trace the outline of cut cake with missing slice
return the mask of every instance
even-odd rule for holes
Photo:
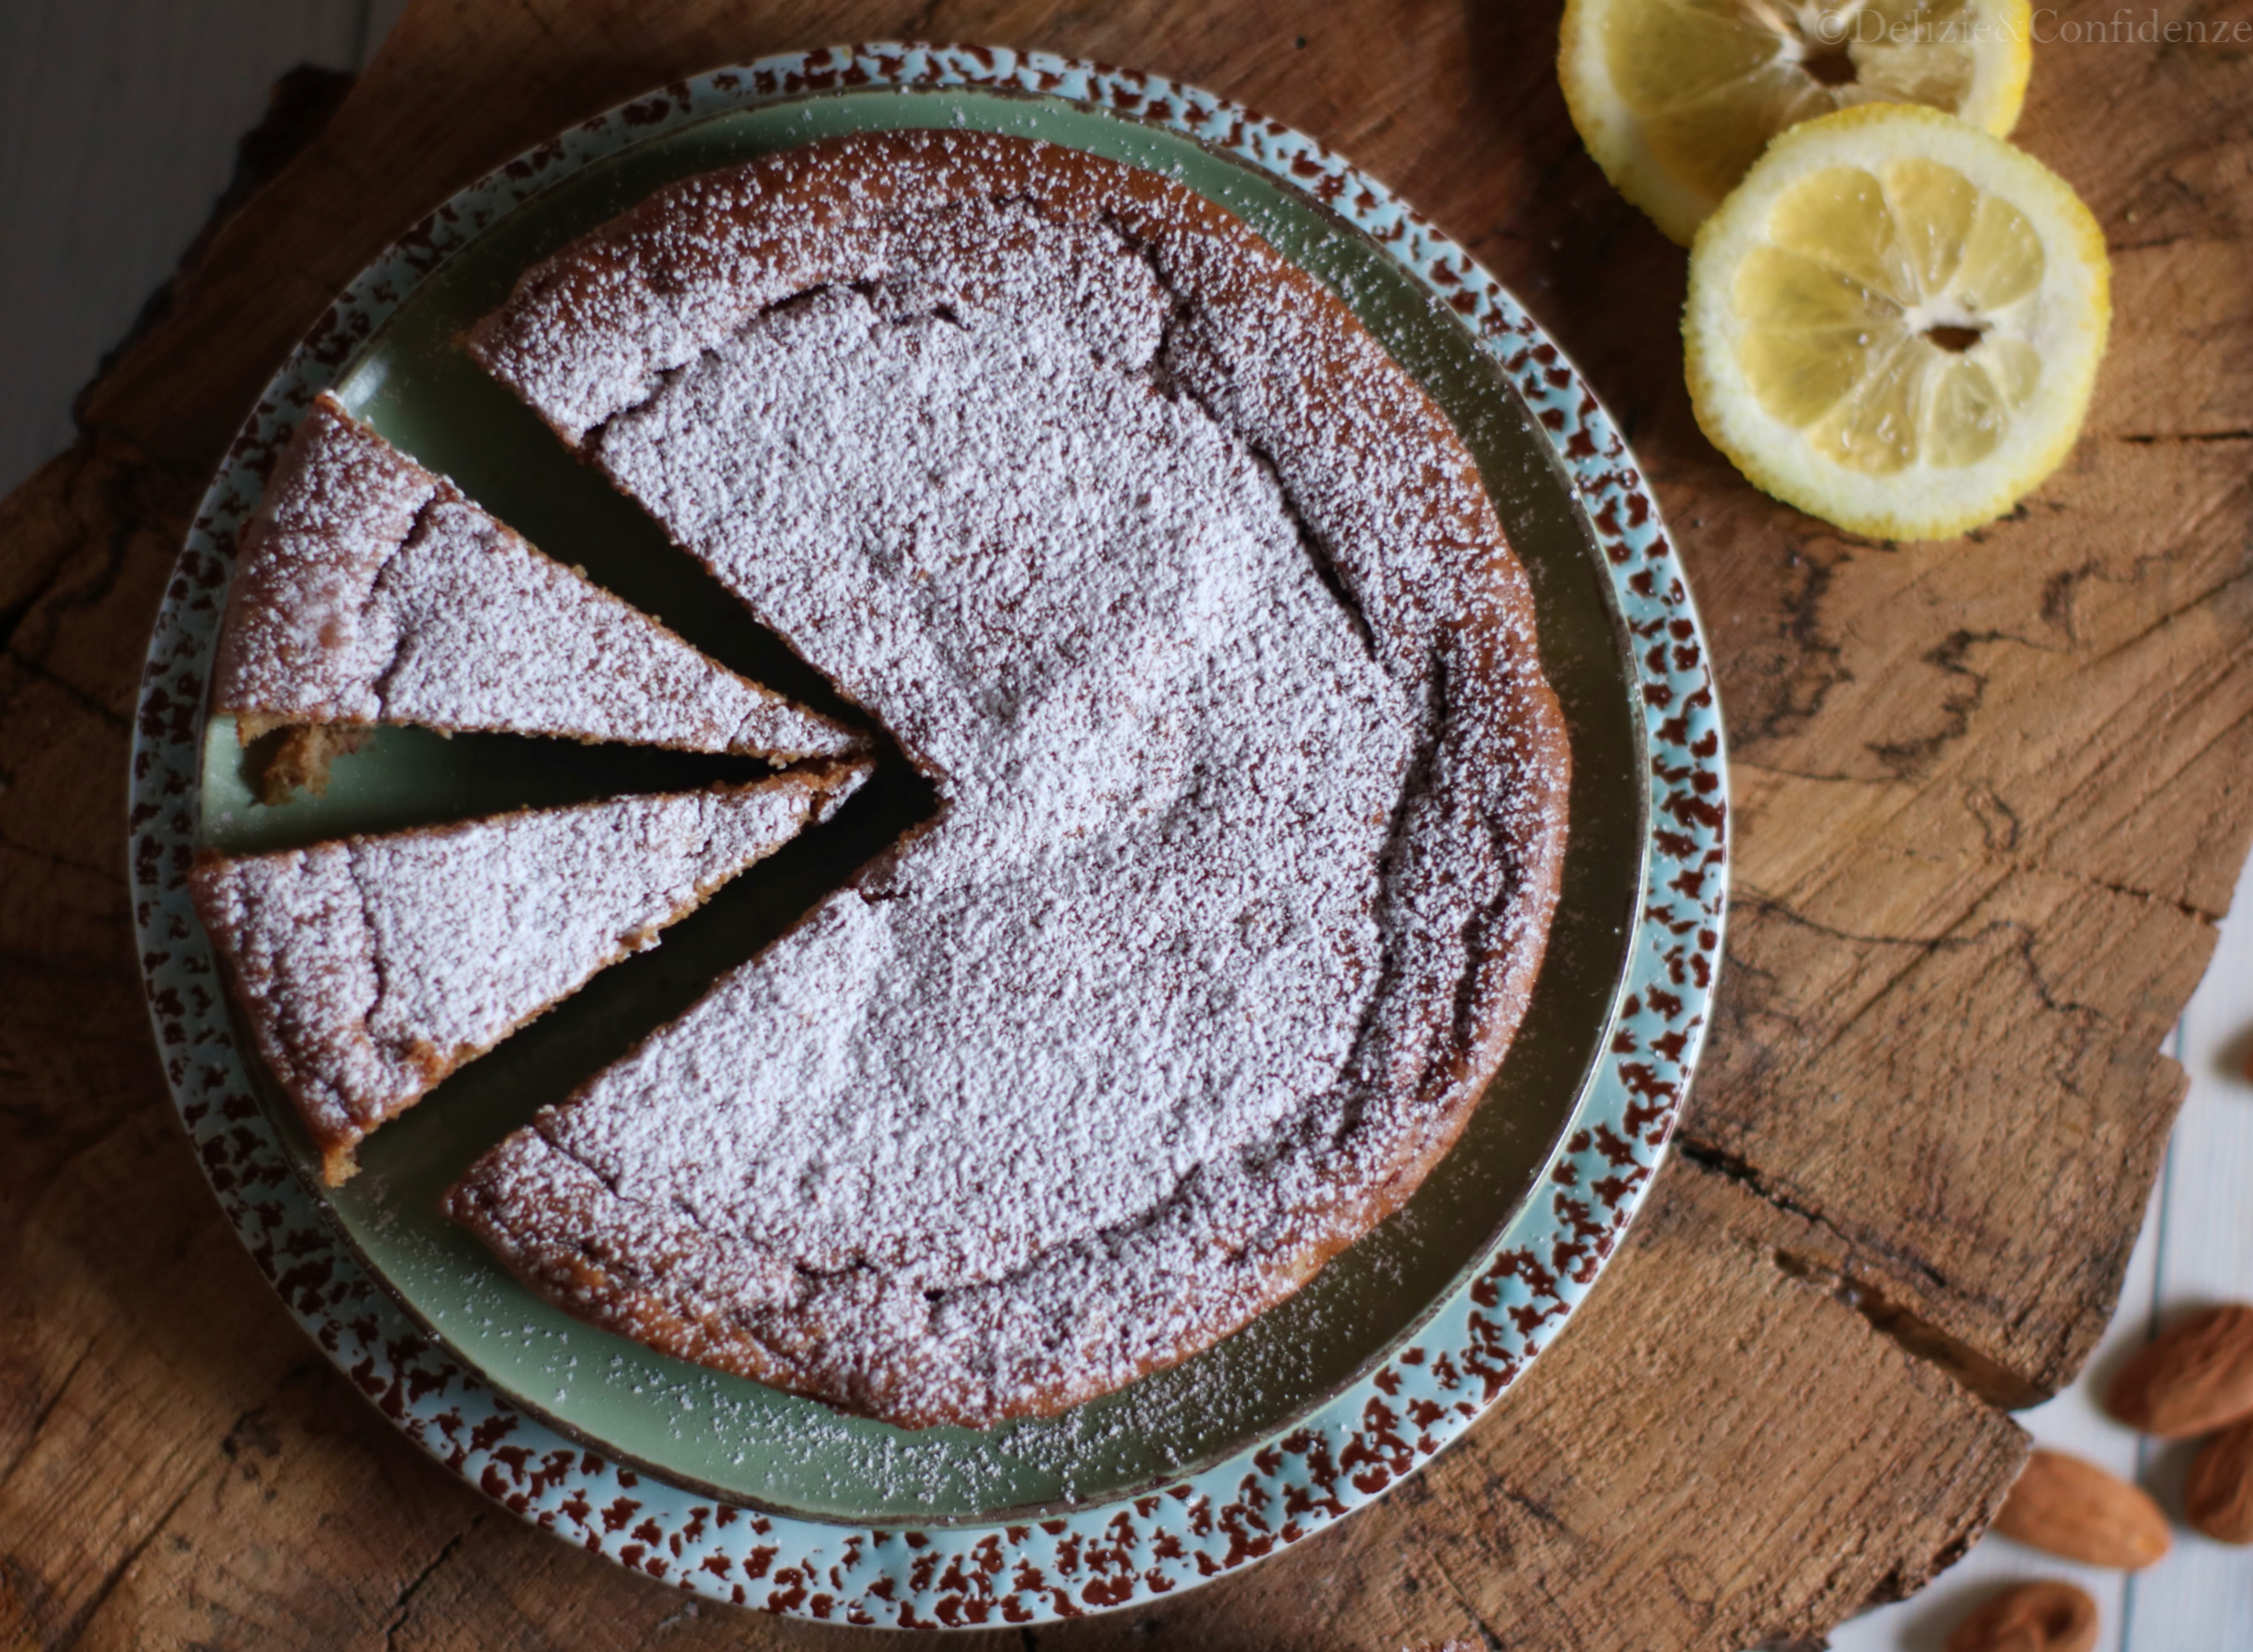
[[[659,931],[694,910],[717,888],[838,807],[868,776],[866,762],[836,762],[795,770],[760,782],[497,816],[443,827],[323,843],[304,849],[204,861],[189,874],[195,906],[227,967],[260,1051],[322,1151],[324,1178],[333,1186],[352,1175],[358,1142],[455,1070],[630,953],[655,945]]]
[[[350,749],[352,728],[407,722],[449,732],[497,731],[766,756],[778,762],[848,755],[861,744],[853,732],[722,667],[652,617],[546,555],[323,394],[310,408],[279,459],[257,514],[246,531],[217,651],[213,708],[234,716],[244,744],[278,727],[317,725],[323,742],[293,766],[319,785],[327,751]]]
[[[1532,589],[1447,414],[1342,302],[1220,206],[1169,178],[1016,136],[923,129],[840,136],[672,185],[532,269],[469,337],[470,350],[890,736],[934,788],[933,819],[667,1027],[484,1156],[447,1205],[530,1286],[573,1314],[664,1351],[907,1428],[1052,1414],[1198,1353],[1280,1301],[1406,1201],[1467,1126],[1529,1003],[1563,875],[1571,771],[1569,732],[1539,665]]]

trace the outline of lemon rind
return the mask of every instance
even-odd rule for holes
[[[1613,0],[1567,0],[1560,25],[1559,77],[1571,120],[1588,151],[1614,188],[1652,220],[1666,237],[1686,248],[1714,204],[1672,178],[1645,143],[1641,122],[1611,89],[1611,76],[1604,54],[1599,11]],[[1591,87],[1602,87],[1610,94],[1607,104],[1598,104],[1586,94]]]
[[[1963,108],[1954,112],[1957,117],[1998,138],[2008,138],[2020,116],[2030,80],[2033,59],[2031,39],[2033,9],[2030,0],[1991,0],[1998,10],[2007,14],[2007,27],[2018,50],[1978,59],[1973,87]]]

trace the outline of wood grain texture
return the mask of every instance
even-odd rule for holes
[[[198,485],[281,353],[360,263],[448,191],[566,122],[677,74],[787,46],[908,35],[1000,40],[1125,61],[1208,85],[1319,135],[1398,187],[1489,263],[1571,350],[1627,426],[1698,582],[1734,742],[1739,884],[1721,1012],[1678,1154],[1573,1330],[1472,1437],[1384,1503],[1265,1566],[1148,1611],[1023,1636],[1038,1646],[1382,1649],[1468,1633],[1497,1647],[1592,1649],[1810,1644],[1857,1606],[1913,1591],[1982,1530],[2026,1449],[2000,1405],[2047,1394],[2076,1371],[2104,1324],[2182,1082],[2157,1046],[2204,965],[2253,820],[2253,82],[2243,57],[2123,44],[2040,51],[2022,141],[2082,190],[2115,246],[2117,319],[2089,434],[2064,471],[2007,522],[1944,546],[1881,547],[1845,538],[1753,492],[1695,434],[1678,371],[1683,257],[1608,189],[1573,136],[1552,80],[1556,8],[1470,0],[1075,5],[1057,1],[631,5],[621,0],[418,0],[324,131],[205,243],[162,319],[84,400],[87,436],[1,508],[0,1075],[0,1645],[841,1646],[845,1635],[703,1607],[510,1521],[398,1440],[303,1342],[221,1223],[169,1116],[137,996],[121,868],[126,733],[142,638]]]

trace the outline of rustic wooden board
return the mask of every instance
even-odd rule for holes
[[[932,0],[928,3],[418,0],[325,129],[204,245],[163,317],[87,394],[85,439],[0,506],[0,1645],[845,1645],[846,1635],[706,1608],[512,1522],[397,1439],[300,1336],[219,1217],[164,1099],[130,957],[122,852],[126,739],[142,639],[199,483],[281,352],[370,254],[453,187],[568,122],[681,73],[792,45],[908,35],[1001,40],[1133,63],[1213,87],[1321,136],[1403,190],[1496,270],[1579,359],[1635,440],[1698,583],[1734,741],[1739,881],[1722,1010],[1678,1155],[1574,1328],[1470,1439],[1383,1504],[1259,1569],[1150,1611],[1022,1635],[1026,1645],[1367,1649],[1466,1633],[1510,1648],[1714,1648],[1803,1642],[1863,1604],[1913,1590],[1977,1537],[2025,1449],[2003,1412],[2068,1380],[2102,1330],[2182,1084],[2158,1045],[2202,967],[2253,821],[2253,80],[2247,52],[2113,43],[2040,48],[2022,138],[2090,199],[2115,249],[2117,321],[2089,435],[2061,474],[2013,519],[1964,542],[1894,548],[1847,540],[1752,492],[1701,442],[1686,414],[1674,331],[1683,259],[1606,187],[1570,132],[1552,76],[1556,7],[1485,0],[1344,0],[1328,5]]]

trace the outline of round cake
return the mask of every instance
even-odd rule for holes
[[[1221,207],[1165,177],[1025,139],[917,130],[839,138],[672,185],[533,268],[469,349],[857,708],[933,785],[933,815],[699,1002],[472,1167],[448,1207],[532,1286],[578,1315],[668,1352],[909,1427],[1052,1413],[1207,1348],[1284,1297],[1406,1200],[1457,1138],[1504,1055],[1538,971],[1563,863],[1568,768],[1564,721],[1538,665],[1531,595],[1462,442],[1429,397],[1333,296]]]

